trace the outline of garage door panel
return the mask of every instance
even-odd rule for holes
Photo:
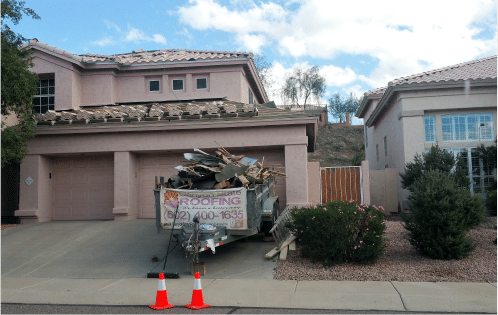
[[[113,156],[87,156],[81,157],[68,157],[54,158],[52,162],[53,174],[53,189],[52,193],[53,203],[53,220],[80,220],[103,219],[113,219],[112,211],[114,202],[114,177]]]

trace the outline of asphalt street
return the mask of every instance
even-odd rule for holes
[[[213,307],[197,310],[191,310],[180,305],[170,309],[162,310],[154,310],[146,306],[121,306],[77,305],[17,304],[2,304],[1,312],[4,314],[427,314],[427,312],[407,312],[377,311],[373,310],[369,311],[340,310],[334,309],[300,309],[278,308],[262,308],[240,307]],[[436,314],[456,314],[452,312],[439,312]],[[477,314],[475,313],[458,313],[461,314]]]

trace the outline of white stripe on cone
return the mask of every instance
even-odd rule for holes
[[[163,279],[159,281],[158,284],[158,291],[166,291],[166,287],[165,280]]]
[[[194,285],[193,289],[196,290],[201,290],[201,281],[200,279],[196,279],[195,278]]]

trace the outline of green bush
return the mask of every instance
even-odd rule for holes
[[[406,163],[403,174],[400,174],[401,180],[402,188],[412,191],[411,186],[427,172],[434,170],[438,170],[445,174],[445,176],[451,176],[460,187],[469,187],[470,182],[466,176],[466,168],[464,160],[459,157],[456,160],[451,153],[435,145],[428,151],[423,153],[422,155],[416,154],[413,162]]]
[[[385,241],[384,237],[385,227],[383,220],[384,215],[378,207],[361,205],[351,202],[337,201],[314,207],[296,208],[292,211],[293,220],[287,225],[296,234],[298,241],[302,246],[301,255],[315,262],[321,262],[324,266],[328,266],[346,261],[364,264],[374,263],[385,249]]]
[[[473,225],[479,224],[484,218],[483,213],[484,209],[482,200],[479,196],[471,197],[467,189],[458,186],[452,177],[439,170],[427,171],[419,180],[411,185],[412,194],[408,197],[412,204],[409,211],[401,214],[404,221],[404,226],[409,232],[409,242],[422,254],[435,259],[458,259],[468,256],[475,247],[471,239],[467,237],[467,233]]]
[[[497,216],[497,194],[496,183],[493,188],[488,190],[486,196],[486,208],[488,212],[488,215],[493,216]]]

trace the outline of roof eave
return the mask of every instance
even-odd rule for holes
[[[400,84],[388,87],[381,99],[365,124],[369,127],[373,126],[382,116],[382,115],[387,109],[391,102],[391,100],[398,92],[417,90],[439,89],[456,88],[463,88],[467,80],[461,79],[463,80],[457,80],[433,82],[428,82],[404,84]],[[486,79],[476,79],[470,80],[471,86],[478,87],[492,86],[497,84],[497,78],[488,78]]]

